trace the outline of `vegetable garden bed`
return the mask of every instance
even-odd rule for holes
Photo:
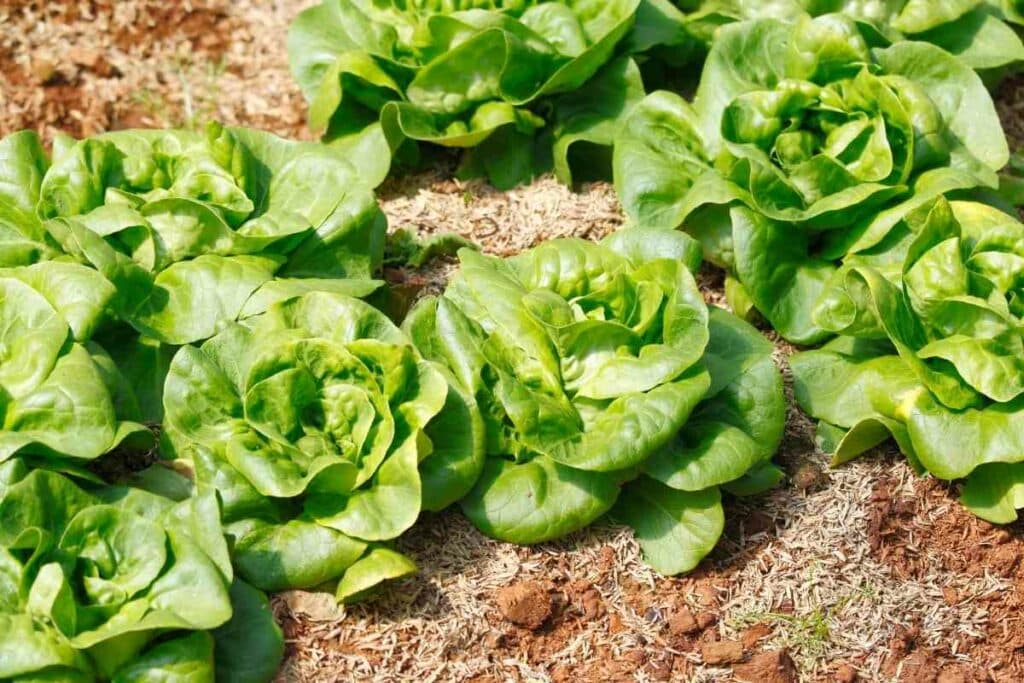
[[[369,605],[337,606],[331,594],[288,590],[272,597],[273,612],[284,630],[287,654],[278,680],[554,680],[767,680],[789,656],[801,680],[909,680],[1019,680],[1024,678],[1024,526],[993,527],[969,513],[958,502],[959,488],[916,476],[893,446],[885,445],[836,470],[814,445],[815,423],[795,405],[787,359],[796,349],[765,328],[786,378],[787,420],[777,462],[786,475],[781,486],[750,501],[728,499],[723,537],[715,550],[692,574],[663,578],[646,565],[630,530],[604,523],[528,549],[486,539],[458,512],[429,513],[395,545],[418,564],[420,573],[389,586]],[[79,2],[0,5],[0,137],[24,127],[38,129],[49,142],[60,129],[82,136],[117,128],[189,125],[208,118],[308,139],[301,93],[288,74],[284,39],[289,21],[310,2],[249,3],[201,2],[160,15],[154,2]],[[456,160],[446,155],[432,171],[386,181],[377,194],[391,229],[407,229],[422,236],[454,230],[495,256],[510,257],[554,237],[603,238],[626,220],[608,183],[585,184],[574,193],[549,176],[501,193],[485,182],[454,180]],[[456,266],[443,258],[422,269],[386,264],[385,278],[411,298],[442,292]],[[1013,150],[1024,149],[1024,109],[1019,78],[1001,84],[995,102]],[[696,280],[708,302],[725,302],[723,271],[704,265]]]

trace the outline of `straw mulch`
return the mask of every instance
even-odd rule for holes
[[[780,460],[790,476],[783,487],[758,499],[728,504],[728,532],[713,556],[688,578],[659,578],[644,565],[627,531],[600,525],[555,544],[526,549],[482,538],[455,510],[427,517],[399,543],[422,567],[419,576],[394,586],[373,604],[341,609],[325,594],[291,592],[274,598],[289,644],[281,681],[471,681],[764,680],[779,665],[802,680],[1024,680],[1020,615],[1024,597],[1023,536],[1019,527],[998,531],[960,510],[953,489],[914,476],[899,455],[885,449],[834,471],[814,446],[810,421],[793,408]],[[26,2],[0,2],[0,134],[29,126],[50,139],[59,130],[81,135],[134,126],[195,125],[210,118],[268,129],[283,135],[303,136],[304,101],[289,78],[283,39],[289,19],[308,2],[251,0]],[[387,182],[380,194],[392,226],[427,233],[454,230],[478,242],[487,251],[507,256],[553,236],[599,237],[623,223],[610,186],[593,184],[572,192],[548,177],[504,194],[478,182],[458,182],[444,169]],[[1024,139],[1024,103],[1017,79],[1000,89],[1000,110],[1017,150]],[[441,284],[453,266],[442,262],[425,273],[391,272],[392,279]],[[508,621],[510,600],[546,618],[535,631]],[[721,301],[721,274],[706,269],[700,277],[710,301]],[[791,349],[779,343],[780,365]]]

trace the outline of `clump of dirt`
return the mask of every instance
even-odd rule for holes
[[[1024,539],[1020,523],[1007,528],[998,527],[976,517],[958,503],[956,487],[926,477],[915,482],[915,496],[900,495],[893,490],[892,482],[881,480],[873,492],[869,525],[869,539],[872,552],[899,576],[918,580],[929,576],[955,574],[978,578],[995,577],[1003,580],[1003,588],[971,595],[947,585],[942,592],[943,600],[951,606],[971,602],[988,614],[986,631],[976,637],[965,637],[962,642],[930,644],[921,641],[919,628],[898,630],[889,644],[890,654],[884,668],[890,674],[901,674],[907,680],[1024,681]],[[965,654],[971,663],[964,662]]]
[[[744,649],[743,645],[740,641],[730,640],[713,640],[702,645],[700,652],[704,663],[713,666],[717,666],[731,664],[741,661],[744,656]]]
[[[785,648],[763,652],[753,656],[748,662],[734,666],[733,673],[738,680],[751,683],[796,683],[799,677],[795,664]]]
[[[796,469],[791,478],[794,487],[800,491],[813,491],[818,490],[827,484],[828,476],[819,466],[812,462],[806,462],[800,464]]]
[[[499,608],[506,621],[512,622],[517,627],[506,629],[495,643],[498,657],[513,654],[542,669],[554,655],[572,648],[572,643],[586,639],[592,654],[569,665],[558,665],[550,669],[551,680],[556,682],[617,680],[642,670],[655,680],[667,680],[678,665],[686,664],[651,643],[652,647],[621,652],[616,645],[617,640],[628,637],[632,629],[624,622],[622,614],[607,609],[600,589],[586,579],[546,585],[534,580],[513,585],[504,596],[499,591],[498,600]],[[660,610],[652,606],[645,609],[644,618],[648,623],[662,619]],[[603,630],[606,636],[597,638],[586,637],[596,629]],[[515,609],[504,607],[503,599],[514,601]],[[543,621],[539,618],[550,607],[550,612]],[[637,591],[643,591],[643,587],[636,585]]]
[[[532,631],[540,628],[551,615],[554,604],[550,586],[537,581],[524,581],[506,587],[500,590],[495,597],[495,601],[503,617],[511,623]]]

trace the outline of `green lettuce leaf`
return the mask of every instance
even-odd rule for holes
[[[91,341],[93,331],[107,322],[115,288],[95,270],[74,263],[43,262],[32,265],[0,269],[0,413],[4,428],[0,432],[0,462],[17,457],[39,466],[62,467],[93,460],[120,447],[126,450],[147,449],[152,445],[152,434],[139,421],[142,416],[133,392],[106,352]]]
[[[804,16],[821,16],[832,13],[841,14],[857,22],[873,42],[886,44],[909,40],[932,44],[956,56],[971,68],[982,73],[999,73],[1024,59],[1024,44],[1009,23],[1024,23],[1015,0],[889,0],[882,2],[866,2],[858,0],[646,0],[647,7],[638,11],[638,37],[634,39],[635,49],[649,51],[653,58],[675,64],[680,63],[680,52],[691,60],[714,42],[714,28],[730,23],[766,18],[795,21]]]
[[[969,509],[992,522],[1005,523],[1016,519],[1016,510],[1024,505],[1017,482],[1024,451],[1021,411],[1024,407],[1024,340],[1021,326],[1024,225],[1011,216],[981,203],[938,199],[920,208],[898,227],[904,234],[888,252],[863,255],[845,266],[825,294],[817,316],[822,327],[846,336],[818,351],[805,352],[792,358],[797,401],[820,422],[821,445],[840,463],[857,456],[892,435],[914,465],[946,480],[966,479],[962,499]]]

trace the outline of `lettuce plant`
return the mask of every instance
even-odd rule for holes
[[[822,447],[834,453],[836,463],[848,461],[892,435],[914,466],[946,480],[966,479],[962,501],[975,513],[995,523],[1011,522],[1024,504],[1024,232],[1024,225],[1009,215],[981,203],[938,201],[915,212],[899,227],[900,243],[886,254],[865,256],[847,265],[826,296],[817,318],[823,327],[842,335],[822,349],[793,356],[797,400],[818,420]]]
[[[857,22],[871,44],[883,46],[904,40],[927,42],[955,55],[976,71],[998,71],[1024,60],[1024,44],[1008,22],[1020,23],[1021,4],[1015,0],[894,0],[876,1],[854,0],[644,0],[652,9],[640,12],[641,17],[649,15],[659,30],[649,32],[659,39],[658,45],[668,45],[672,50],[662,49],[656,54],[672,56],[671,51],[694,51],[701,45],[712,45],[717,26],[745,20],[769,18],[794,21],[803,16],[820,16],[833,13],[842,14]]]
[[[644,96],[637,66],[627,58],[615,59],[616,49],[633,25],[639,0],[510,0],[423,1],[327,0],[301,13],[290,27],[288,42],[291,70],[310,104],[310,126],[338,144],[347,144],[352,134],[384,136],[394,148],[405,139],[470,150],[463,159],[463,174],[486,175],[499,189],[516,185],[552,164],[562,181],[571,182],[569,149],[576,143],[584,156],[610,144],[616,124],[628,105]]]
[[[442,297],[424,299],[407,317],[406,328],[423,354],[444,364],[476,398],[485,424],[487,457],[480,480],[462,502],[463,511],[482,532],[501,540],[530,544],[565,536],[608,513],[632,526],[648,561],[665,575],[689,571],[713,548],[724,527],[720,488],[744,496],[773,486],[782,474],[770,461],[781,439],[785,412],[780,375],[771,358],[772,346],[747,324],[721,309],[706,307],[689,269],[700,263],[699,248],[687,235],[669,231],[630,230],[613,234],[599,244],[577,239],[553,240],[506,260],[461,250],[461,268]]]
[[[852,255],[885,248],[893,229],[908,212],[939,195],[956,190],[998,186],[997,171],[1007,163],[1009,150],[991,99],[979,77],[958,59],[929,43],[903,41],[884,48],[872,48],[861,27],[839,14],[787,23],[767,18],[723,26],[706,62],[694,105],[669,92],[655,92],[633,109],[614,146],[616,186],[628,215],[641,226],[684,229],[701,240],[707,258],[731,272],[727,288],[734,311],[756,307],[785,338],[798,343],[815,343],[829,333],[813,322],[811,313],[839,263]]]
[[[312,293],[271,306],[265,313],[228,327],[199,347],[183,346],[172,361],[165,389],[165,431],[176,455],[191,464],[199,492],[216,491],[222,500],[226,532],[234,539],[232,559],[240,576],[263,590],[315,587],[338,578],[337,595],[340,600],[354,600],[381,581],[415,571],[413,562],[386,546],[414,523],[422,509],[439,510],[461,497],[474,483],[483,464],[482,427],[473,398],[458,388],[443,368],[422,359],[404,334],[379,311],[356,299],[330,293]]]
[[[107,486],[85,491],[60,474],[39,470],[29,473],[20,462],[0,463],[0,634],[0,677],[8,681],[120,681],[186,680],[199,682],[272,680],[283,654],[283,639],[262,593],[234,579],[214,497],[207,496],[177,503],[139,489]]]
[[[106,351],[91,340],[96,329],[103,323],[115,291],[112,285],[95,270],[73,262],[45,262],[0,269],[0,464],[17,457],[38,465],[79,471],[84,464],[119,447],[130,449],[150,447],[153,436],[142,424],[134,394]]]
[[[265,133],[210,124],[205,131],[129,131],[109,133],[79,141],[57,140],[52,161],[38,184],[36,212],[64,252],[101,270],[119,290],[118,314],[143,334],[166,343],[183,344],[209,338],[224,323],[261,310],[270,302],[311,288],[365,294],[377,285],[367,281],[381,262],[385,222],[368,185],[342,152],[314,144],[287,141]]]

